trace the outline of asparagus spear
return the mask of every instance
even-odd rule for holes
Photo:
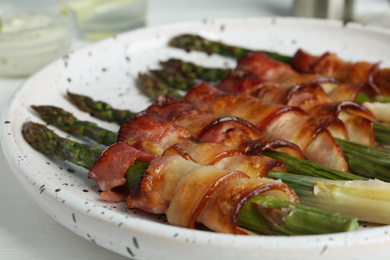
[[[74,115],[60,108],[53,106],[31,106],[40,116],[45,122],[54,126],[66,132],[83,136],[87,137],[101,144],[107,145],[111,145],[117,141],[117,135],[116,133],[100,127],[96,124],[91,122],[78,120]]]
[[[375,122],[374,125],[374,138],[377,144],[381,146],[386,146],[390,145],[390,141],[389,140],[390,136],[389,129],[390,129],[389,124],[379,122]]]
[[[280,179],[295,191],[299,197],[300,201],[304,204],[318,207],[355,217],[362,221],[366,221],[374,223],[386,224],[390,224],[390,183],[383,182],[379,180],[366,180],[340,181],[321,179],[313,177],[299,176],[293,174],[276,172],[272,172],[269,176],[275,178]]]
[[[45,125],[29,122],[23,124],[22,131],[23,136],[28,143],[36,150],[48,156],[53,156],[64,161],[66,160],[89,170],[93,164],[103,151],[103,147],[97,147],[79,143],[66,138],[59,137],[54,131],[48,129]]]
[[[390,167],[390,151],[388,150],[362,145],[357,143],[346,140],[335,138],[336,142],[340,145],[348,162],[348,164],[351,169],[359,169],[359,174],[371,178],[375,178],[386,181],[390,181],[390,177],[389,173]]]
[[[72,93],[68,91],[66,97],[70,102],[77,106],[79,110],[90,113],[94,117],[98,118],[105,121],[112,122],[121,123],[134,116],[135,114],[134,112],[127,110],[121,110],[113,108],[107,103],[100,101],[96,101],[86,96],[77,95]]]
[[[159,80],[159,79],[154,76],[149,74],[149,75],[144,74],[140,73],[138,78],[139,84],[140,85],[145,87],[139,89],[146,95],[146,96],[153,100],[155,100],[161,95],[166,95],[178,98],[182,98],[182,94],[180,92],[166,84],[165,84]]]
[[[260,195],[245,204],[239,215],[239,225],[267,234],[285,234],[287,235],[331,233],[357,230],[358,225],[356,218],[351,217],[312,207],[308,207],[299,204],[289,203],[270,197]],[[28,122],[23,125],[22,133],[26,141],[36,150],[48,156],[53,156],[63,160],[67,160],[83,167],[89,169],[98,156],[102,153],[102,148],[85,145],[59,136],[42,124]],[[126,186],[133,192],[138,188],[148,166],[148,164],[137,162],[127,170],[125,177],[127,181]],[[314,223],[309,229],[306,224],[307,219]],[[258,205],[255,208],[252,204]]]
[[[170,46],[186,50],[187,51],[197,51],[204,52],[210,54],[217,54],[237,59],[254,51],[252,50],[237,46],[233,46],[217,41],[213,41],[202,37],[198,35],[186,34],[182,35],[179,35],[171,39],[169,43]],[[261,51],[266,53],[275,60],[290,64],[292,63],[293,57],[284,55],[274,52]]]
[[[363,93],[359,93],[355,99],[355,102],[361,104],[365,103],[366,102],[372,103],[373,102],[390,103],[390,97],[381,95],[377,95],[372,97],[368,95]]]
[[[186,75],[182,73],[179,73],[176,69],[167,67],[163,70],[149,70],[149,73],[158,79],[164,82],[168,85],[173,87],[174,89],[183,90],[188,90],[197,83],[198,83],[198,79],[193,75],[190,74]]]
[[[273,235],[297,235],[314,234],[315,231],[318,234],[325,234],[330,232],[328,231],[334,229],[349,230],[357,230],[357,224],[353,221],[348,220],[347,215],[335,215],[333,212],[324,210],[320,211],[318,207],[301,204],[297,204],[277,199],[271,196],[259,195],[253,198],[242,207],[238,216],[238,222],[240,226],[246,227],[260,232],[264,234]],[[336,225],[336,227],[331,226]]]
[[[274,159],[280,160],[284,162],[286,166],[287,172],[294,173],[300,175],[311,176],[328,179],[335,180],[361,180],[366,178],[359,175],[349,173],[336,170],[326,167],[317,164],[307,160],[300,159],[284,153],[272,150],[266,150],[263,154]]]
[[[161,62],[160,63],[164,70],[171,69],[169,70],[178,72],[175,77],[181,76],[192,79],[192,81],[199,79],[207,81],[218,81],[224,77],[228,72],[232,70],[231,68],[220,68],[214,67],[212,68],[201,66],[191,62],[186,62],[182,60],[178,59],[169,59],[169,60]]]

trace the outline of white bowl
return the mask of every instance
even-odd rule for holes
[[[171,226],[162,217],[127,209],[125,204],[107,203],[100,198],[97,185],[86,177],[87,171],[69,164],[52,160],[33,150],[24,140],[21,134],[21,125],[27,121],[42,122],[28,106],[47,104],[60,106],[86,120],[94,121],[106,128],[117,130],[118,126],[90,118],[88,114],[81,113],[63,98],[67,90],[108,102],[116,107],[139,111],[147,107],[149,101],[136,89],[135,80],[139,72],[144,72],[149,68],[156,68],[159,61],[174,57],[212,66],[234,65],[234,60],[198,53],[189,53],[166,46],[170,38],[182,33],[198,33],[210,38],[254,49],[265,49],[291,55],[299,48],[318,54],[328,51],[336,51],[343,59],[354,60],[382,61],[382,66],[390,66],[390,53],[388,49],[390,38],[390,31],[353,24],[345,26],[341,23],[328,21],[285,18],[256,18],[209,21],[201,21],[137,30],[104,40],[63,57],[29,78],[11,99],[2,115],[1,142],[8,161],[15,174],[40,207],[60,223],[77,234],[103,247],[134,259],[157,259],[161,260],[202,259],[281,259],[313,260],[318,259],[389,259],[390,226],[366,228],[353,232],[324,235],[300,236],[247,236],[220,234]],[[67,135],[56,130],[61,135]]]
[[[75,17],[72,11],[68,10],[61,12],[59,6],[55,1],[45,0],[37,1],[18,0],[14,1],[0,2],[0,18],[1,22],[0,33],[0,75],[7,76],[27,76],[42,68],[49,63],[60,57],[68,52],[75,35]]]

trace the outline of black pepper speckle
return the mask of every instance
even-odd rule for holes
[[[42,194],[45,189],[45,185],[43,185],[38,189],[40,190],[40,194]]]
[[[329,245],[325,245],[321,251],[320,254],[321,255],[327,250],[328,246]]]
[[[128,247],[126,247],[127,252],[129,253],[131,257],[134,257],[135,256],[131,249]]]
[[[134,245],[138,250],[139,246],[139,245],[136,237],[133,237],[133,243]]]
[[[78,223],[76,221],[76,217],[74,213],[72,213],[72,219],[74,223]]]
[[[77,171],[73,170],[75,169],[69,168],[66,170],[70,173],[75,173]]]
[[[6,124],[10,124],[12,122],[8,121],[3,122]]]

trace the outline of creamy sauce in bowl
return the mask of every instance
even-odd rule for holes
[[[52,61],[68,52],[74,35],[74,25],[70,17],[65,17],[45,13],[25,12],[17,12],[13,13],[0,15],[1,22],[0,35],[0,75],[9,76],[27,76],[33,73]]]

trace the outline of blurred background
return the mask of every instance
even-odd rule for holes
[[[246,0],[242,2],[234,0],[194,1],[180,0],[0,0],[0,76],[7,77],[25,77],[38,70],[51,61],[63,55],[70,50],[111,36],[120,33],[139,28],[194,20],[209,19],[278,16],[309,17],[340,20],[344,22],[355,22],[386,27],[390,27],[390,0],[384,0]]]

